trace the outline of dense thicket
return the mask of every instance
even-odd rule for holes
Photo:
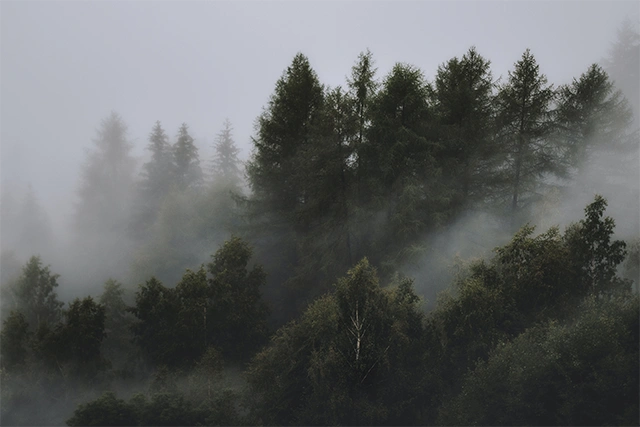
[[[324,87],[307,57],[299,52],[284,72],[256,125],[251,157],[243,168],[230,121],[225,121],[203,170],[197,142],[182,123],[173,143],[158,120],[150,131],[147,157],[137,178],[123,120],[115,112],[103,121],[83,171],[75,224],[78,235],[95,246],[73,248],[87,266],[84,286],[103,282],[102,292],[63,303],[57,295],[66,282],[37,256],[19,261],[22,251],[2,253],[1,414],[5,424],[42,424],[59,407],[69,425],[194,425],[198,424],[349,425],[473,424],[490,425],[636,424],[638,420],[638,291],[638,239],[627,243],[614,236],[614,220],[605,216],[607,202],[599,195],[585,208],[585,218],[561,231],[557,226],[540,232],[527,223],[537,209],[546,209],[550,199],[569,196],[567,183],[594,168],[611,179],[625,172],[597,162],[603,152],[637,156],[632,106],[606,70],[624,69],[618,52],[605,68],[594,64],[569,84],[550,85],[530,49],[525,51],[501,85],[493,79],[489,62],[474,48],[439,65],[432,83],[419,68],[400,62],[379,79],[371,51],[360,54],[343,87]],[[424,254],[442,251],[428,239],[478,211],[494,213],[500,232],[513,237],[484,259],[466,262],[451,283],[443,283]],[[52,245],[35,195],[26,197],[22,235],[29,249]],[[427,311],[422,296],[425,287],[445,290]],[[419,283],[400,274],[409,263],[424,270]],[[626,33],[621,44],[636,43]],[[38,400],[39,413],[28,404]]]

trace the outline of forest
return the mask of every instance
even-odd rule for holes
[[[493,77],[490,63],[475,47],[440,64],[432,82],[415,66],[398,62],[385,76],[379,76],[373,53],[364,50],[356,59],[343,87],[323,86],[305,54],[296,54],[277,82],[256,124],[249,161],[240,162],[231,122],[226,120],[216,138],[212,158],[202,158],[186,122],[171,137],[160,121],[150,124],[145,162],[137,165],[125,119],[115,111],[101,122],[82,168],[73,220],[74,236],[68,247],[55,241],[45,210],[31,190],[19,201],[2,195],[0,413],[2,425],[137,426],[164,425],[637,425],[640,420],[640,333],[639,104],[640,36],[629,25],[621,27],[608,59],[592,65],[570,82],[550,83],[531,50],[526,49],[503,80]],[[589,195],[578,217],[565,208],[577,193]],[[632,225],[619,231],[612,213],[631,216]]]

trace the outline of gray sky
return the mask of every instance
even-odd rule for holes
[[[101,120],[115,109],[129,126],[129,137],[135,143],[134,154],[142,157],[152,125],[159,119],[172,139],[182,122],[187,122],[204,158],[208,155],[212,141],[227,117],[232,121],[243,158],[248,156],[254,121],[267,102],[276,81],[298,51],[308,56],[322,83],[332,86],[342,85],[359,53],[369,48],[375,57],[379,79],[388,73],[395,62],[406,62],[421,68],[431,82],[439,64],[465,53],[472,44],[491,63],[494,77],[503,76],[529,47],[552,84],[568,83],[606,55],[618,27],[625,17],[638,23],[640,2],[636,1],[392,1],[302,1],[298,2],[250,1],[72,1],[1,1],[0,8],[1,23],[0,112],[0,178],[4,187],[30,183],[58,227],[70,216],[80,165]]]

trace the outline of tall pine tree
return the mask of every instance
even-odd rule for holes
[[[546,76],[540,72],[540,67],[528,48],[516,63],[513,71],[509,71],[508,82],[501,87],[498,97],[498,114],[499,136],[505,158],[505,162],[503,167],[505,190],[510,200],[511,215],[515,215],[539,189],[545,176],[550,173],[560,174],[562,170],[562,157],[558,145],[554,143],[551,137],[554,130],[551,114],[551,109],[555,94],[552,85],[548,85]]]
[[[296,276],[295,269],[301,266],[305,251],[303,242],[313,228],[316,215],[317,200],[313,193],[319,171],[309,167],[309,160],[315,165],[320,164],[312,158],[315,154],[314,145],[319,140],[313,136],[318,125],[324,102],[323,88],[305,56],[299,52],[278,81],[267,107],[258,119],[252,159],[247,164],[247,173],[252,194],[249,203],[251,220],[265,245],[256,245],[257,253],[264,264],[281,267],[268,272],[271,283],[281,283],[291,279],[300,284],[305,278]],[[290,307],[296,303],[280,301],[283,309],[276,312],[284,313],[286,305]],[[313,285],[306,283],[305,288]]]
[[[472,46],[461,59],[455,58],[440,66],[435,79],[433,97],[434,107],[438,120],[438,139],[440,147],[437,155],[439,164],[443,166],[443,174],[453,193],[451,202],[452,213],[456,214],[485,198],[491,182],[491,159],[495,149],[492,136],[494,86],[489,61],[485,59]]]
[[[559,105],[557,111],[557,119],[563,141],[567,146],[568,152],[572,166],[580,168],[583,162],[588,161],[594,150],[604,150],[619,149],[629,144],[631,139],[628,134],[632,123],[632,111],[621,91],[617,90],[605,71],[598,64],[592,64],[587,71],[569,85],[564,85],[559,88]]]
[[[240,186],[242,179],[240,167],[240,162],[238,158],[239,149],[237,147],[233,138],[231,122],[227,119],[222,130],[217,136],[214,146],[214,156],[212,160],[212,172],[214,185],[224,187],[236,189]]]
[[[194,143],[194,139],[189,135],[187,123],[183,123],[180,128],[177,136],[177,140],[173,147],[175,183],[177,189],[182,190],[189,188],[196,188],[202,183],[203,177],[202,171],[200,167],[198,150]]]

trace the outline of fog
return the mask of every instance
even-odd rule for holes
[[[638,7],[635,1],[589,2],[580,5],[570,2],[382,2],[318,2],[101,2],[2,2],[1,129],[2,152],[1,175],[3,188],[31,184],[58,231],[62,236],[72,214],[80,164],[101,120],[115,109],[129,126],[136,156],[143,157],[148,133],[154,122],[159,119],[172,137],[181,123],[187,121],[199,148],[206,150],[225,118],[231,119],[243,158],[248,157],[254,121],[266,103],[276,80],[297,51],[307,54],[323,83],[333,86],[344,83],[345,77],[359,52],[369,48],[375,56],[380,76],[389,71],[395,62],[408,62],[422,69],[430,80],[441,62],[460,55],[473,45],[491,62],[495,77],[504,76],[526,47],[531,48],[551,82],[568,83],[590,65],[604,57],[615,36],[615,31],[625,17],[637,21]]]
[[[347,86],[347,77],[359,54],[369,49],[375,61],[376,79],[381,82],[398,62],[419,68],[431,84],[440,66],[453,57],[461,57],[473,46],[488,61],[496,84],[502,84],[527,47],[554,88],[571,83],[596,62],[606,69],[618,31],[625,20],[637,31],[640,24],[640,4],[636,1],[475,1],[372,2],[366,1],[246,1],[137,2],[3,1],[0,5],[0,243],[2,254],[1,283],[9,283],[33,254],[60,276],[57,294],[64,303],[85,295],[99,296],[107,278],[121,281],[129,304],[138,285],[155,276],[172,288],[186,268],[197,269],[234,233],[245,230],[245,212],[229,208],[238,195],[251,196],[245,170],[241,171],[244,181],[199,192],[171,190],[159,205],[137,205],[140,194],[139,182],[153,156],[148,147],[153,125],[159,120],[170,144],[178,143],[181,125],[186,124],[198,153],[203,180],[210,183],[211,166],[225,121],[229,119],[242,168],[255,154],[254,142],[259,128],[259,116],[266,110],[277,82],[298,52],[305,54],[324,87]],[[621,76],[616,83],[634,110],[626,150],[599,149],[593,152],[585,163],[574,164],[565,178],[547,177],[515,224],[504,207],[487,203],[463,211],[443,225],[418,236],[415,253],[396,270],[414,280],[415,292],[426,300],[425,310],[433,309],[439,292],[451,284],[460,270],[474,260],[492,258],[494,248],[509,242],[518,226],[528,222],[540,233],[555,225],[563,229],[583,217],[584,208],[599,194],[608,200],[607,214],[616,220],[616,237],[632,243],[640,238],[640,163],[638,137],[640,108],[638,83]],[[99,223],[78,224],[83,206],[82,186],[92,179],[88,171],[109,117],[117,117],[126,128],[124,141],[130,144],[131,171],[118,172],[131,178],[117,190],[123,206],[108,206],[107,213],[92,205]],[[272,266],[265,293],[274,311],[272,325],[279,326],[301,310],[282,295],[296,288],[295,275],[305,278],[309,271],[287,271],[290,266],[277,264],[290,255],[269,249],[296,232],[276,224],[274,234],[254,234],[258,249],[254,260]],[[361,242],[349,238],[386,225],[386,212],[368,212],[361,223],[352,211],[346,227],[321,231],[328,241],[297,242],[308,251],[320,253],[335,244],[335,259],[346,244],[349,258]],[[311,285],[324,292],[344,271],[311,259],[306,269],[321,267]],[[84,397],[72,396],[46,410],[62,424],[79,402],[99,395],[94,389]],[[151,376],[137,382],[115,382],[112,388],[128,398],[135,392],[147,390]],[[239,376],[240,367],[232,365],[225,375]],[[97,186],[96,199],[113,189]],[[391,276],[381,267],[384,284]]]

